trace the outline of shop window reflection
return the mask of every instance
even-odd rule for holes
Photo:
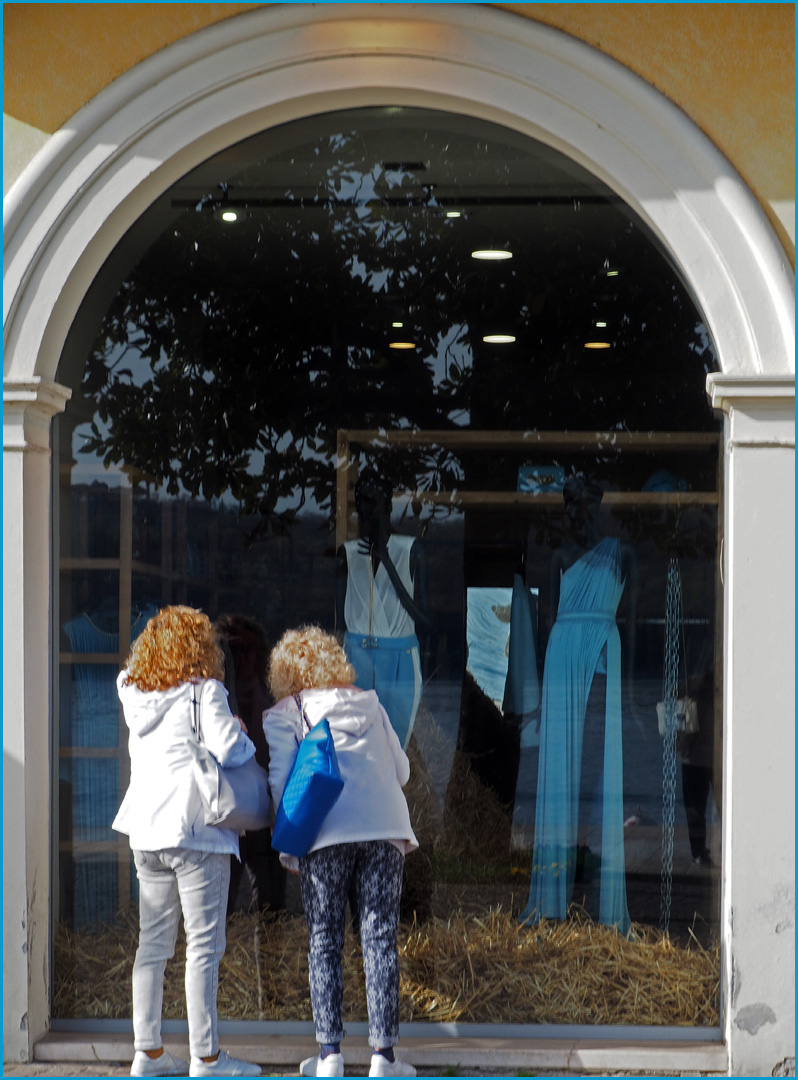
[[[696,738],[678,740],[668,938],[684,966],[706,960],[702,981],[718,975],[720,761],[721,757],[718,424],[706,405],[702,383],[715,362],[711,340],[687,288],[645,225],[604,185],[548,147],[481,121],[416,110],[375,110],[310,118],[258,136],[178,182],[133,228],[88,297],[65,350],[60,378],[76,392],[55,429],[60,486],[59,737],[60,928],[56,936],[56,1015],[81,1018],[91,1008],[74,988],[100,977],[82,962],[69,968],[69,934],[87,932],[125,952],[137,902],[127,847],[107,831],[128,767],[112,682],[143,617],[165,603],[193,603],[214,618],[233,611],[256,620],[271,641],[290,625],[313,621],[359,640],[364,659],[375,661],[374,640],[403,645],[408,678],[380,657],[362,679],[389,679],[406,705],[391,705],[413,766],[408,797],[421,850],[407,860],[403,907],[403,1020],[717,1025],[717,999],[707,981],[678,1018],[662,1004],[569,1013],[550,986],[541,997],[492,995],[502,964],[483,941],[513,942],[513,978],[526,987],[530,971],[550,964],[561,927],[571,926],[581,949],[568,969],[580,970],[589,934],[615,934],[619,970],[635,961],[655,980],[663,882],[663,747],[655,706],[662,697],[668,565],[677,557],[683,593],[680,693],[695,694],[700,721]],[[253,956],[252,981],[274,961],[275,986],[229,1004],[229,1019],[308,1020],[304,999],[280,989],[279,978],[301,979],[300,898],[290,878],[278,912],[236,913],[227,931]],[[574,648],[561,651],[555,641],[561,598],[591,559],[601,565],[612,602],[588,611]],[[597,486],[593,533],[570,512],[563,492],[581,476]],[[457,968],[465,993],[445,993],[457,933],[473,939],[476,969]],[[389,488],[376,518],[356,497],[357,481],[380,476]],[[557,681],[581,686],[578,709],[550,704]],[[470,251],[509,244],[514,257],[488,269]],[[585,350],[585,328],[607,322],[607,349]],[[128,1017],[129,1000],[108,997],[108,1015]],[[240,212],[233,229],[218,218],[221,201]],[[408,168],[386,147],[388,122]],[[352,1000],[347,1022],[364,1020],[362,1001]],[[385,618],[375,633],[374,587]],[[544,873],[556,867],[556,906]],[[582,745],[558,748],[554,734]]]

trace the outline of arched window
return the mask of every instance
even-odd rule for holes
[[[403,1022],[718,1026],[720,778],[719,428],[703,389],[717,358],[704,319],[666,249],[616,193],[564,154],[507,128],[454,113],[396,106],[325,113],[269,129],[216,155],[175,183],[131,226],[88,292],[68,337],[56,378],[74,393],[55,430],[60,676],[57,687],[59,853],[54,1016],[94,1016],[92,997],[108,1000],[108,1016],[129,1016],[128,978],[97,991],[121,939],[133,961],[136,887],[127,841],[109,828],[127,781],[126,731],[116,703],[115,678],[134,636],[160,605],[179,602],[203,608],[230,638],[238,706],[254,729],[268,700],[262,677],[266,647],[287,627],[313,621],[342,633],[363,681],[374,671],[374,639],[404,639],[410,673],[376,685],[412,761],[407,796],[421,849],[406,860],[402,948]],[[311,1020],[295,967],[305,952],[299,894],[262,838],[245,843],[246,867],[231,898],[228,965],[237,933],[254,959],[246,979],[259,993],[222,996],[219,1007],[228,1020]],[[388,531],[388,556],[406,563],[408,602],[384,585],[383,610],[356,601],[353,582]],[[379,519],[356,492],[363,475],[391,489],[390,517]],[[365,1022],[365,1003],[348,995],[348,1023]],[[256,980],[255,963],[270,966],[270,990]]]

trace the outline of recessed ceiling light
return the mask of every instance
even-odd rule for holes
[[[222,212],[221,217],[222,221],[230,223],[238,220],[238,215],[236,211],[232,210],[226,210]]]
[[[499,261],[513,258],[512,252],[502,249],[483,249],[471,251],[471,257],[475,259],[489,261]]]
[[[482,340],[486,343],[512,343],[516,341],[516,337],[508,334],[491,334],[483,336]]]
[[[601,349],[607,349],[611,348],[611,343],[602,341],[591,341],[589,342],[585,342],[583,347],[586,349],[592,349],[596,350]]]
[[[403,172],[426,171],[428,166],[426,161],[410,161],[399,160],[395,161],[386,161],[382,162],[382,168],[386,171]]]
[[[389,347],[393,349],[406,350],[415,349],[415,343],[403,341],[395,341],[389,343]]]

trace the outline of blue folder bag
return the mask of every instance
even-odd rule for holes
[[[310,729],[301,742],[277,812],[272,837],[272,847],[279,852],[301,857],[305,856],[315,840],[327,815],[341,794],[344,782],[340,774],[331,731],[327,719],[323,719]],[[303,709],[303,721],[309,726]]]

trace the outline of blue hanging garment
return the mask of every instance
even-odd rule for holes
[[[537,663],[537,644],[535,624],[535,599],[519,574],[515,574],[513,583],[509,643],[508,669],[503,704],[503,712],[525,717],[536,710],[540,703],[540,692]]]
[[[532,871],[528,903],[520,919],[536,923],[541,917],[564,919],[572,895],[575,878],[582,750],[587,703],[595,673],[606,669],[606,688],[599,921],[626,933],[630,926],[626,896],[623,821],[623,780],[621,695],[621,644],[615,616],[623,589],[619,540],[607,537],[578,560],[562,576],[558,614],[547,647],[543,681],[541,734]]]

